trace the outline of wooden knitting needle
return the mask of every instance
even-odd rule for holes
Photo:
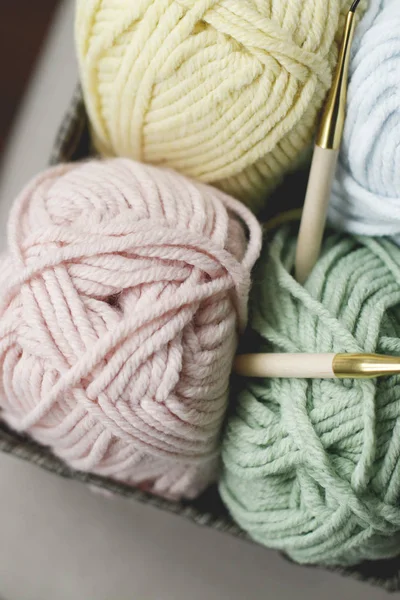
[[[298,282],[304,284],[318,259],[322,242],[333,179],[335,172],[344,128],[351,46],[353,40],[356,22],[355,13],[360,0],[354,0],[347,17],[345,31],[339,55],[337,67],[332,87],[328,96],[316,141],[298,238],[295,265],[295,275]]]
[[[371,354],[288,354],[261,354],[247,354],[238,356],[235,361],[234,370],[238,375],[250,377],[261,378],[333,379],[340,378],[366,379],[392,375],[400,374],[400,357]]]

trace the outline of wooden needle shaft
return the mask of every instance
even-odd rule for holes
[[[313,158],[300,227],[296,251],[295,274],[297,281],[303,285],[307,279],[318,259],[321,247],[333,180],[337,164],[338,150],[326,149],[315,146]]]
[[[285,354],[275,353],[249,354],[238,356],[235,362],[235,369],[236,373],[243,376],[261,378],[286,378],[315,379],[342,378],[365,379],[400,374],[400,356],[390,356],[375,354],[336,354],[328,353],[324,354],[290,353]]]
[[[250,354],[238,356],[235,363],[235,370],[237,374],[250,377],[283,378],[334,378],[333,365],[335,354]]]

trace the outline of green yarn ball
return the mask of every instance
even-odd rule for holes
[[[237,523],[255,540],[269,547],[281,550],[299,563],[335,565],[351,565],[363,560],[392,557],[400,553],[400,376],[372,380],[334,380],[248,379],[238,399],[235,414],[228,423],[223,446],[224,469],[220,486],[222,498]],[[252,328],[260,337],[260,345],[251,351],[302,352],[374,352],[400,355],[400,249],[388,240],[348,237],[338,234],[327,234],[322,255],[304,288],[292,278],[296,239],[293,230],[282,228],[274,237],[259,263],[252,303]]]

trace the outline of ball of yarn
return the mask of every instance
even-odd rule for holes
[[[223,499],[236,521],[257,541],[269,547],[282,550],[298,563],[353,564],[365,559],[376,559],[398,555],[400,545],[400,376],[373,380],[339,380],[247,379],[237,402],[236,413],[229,421],[223,446],[224,472],[220,488]],[[253,351],[325,353],[331,352],[400,354],[400,249],[390,241],[329,235],[325,239],[323,254],[305,286],[298,285],[291,274],[294,263],[296,237],[286,228],[279,230],[260,262],[260,271],[254,276],[259,283],[254,289],[251,325],[260,341]]]
[[[357,31],[353,52],[345,130],[338,171],[333,190],[330,212],[330,220],[335,227],[358,234],[380,236],[388,235],[395,236],[396,242],[400,243],[400,52],[400,3],[396,0],[371,0],[371,5]]]
[[[96,147],[105,155],[127,156],[144,162],[169,166],[200,181],[213,183],[256,209],[260,206],[267,190],[296,162],[312,140],[317,115],[330,84],[337,55],[337,42],[342,38],[343,16],[349,9],[349,0],[145,0],[123,2],[119,0],[77,0],[76,40],[82,85]]]
[[[260,248],[260,228],[254,217],[242,204],[213,189],[170,172],[141,165],[126,158],[55,167],[36,178],[18,198],[9,221],[9,252],[1,262],[0,309],[0,395],[1,417],[14,429],[28,433],[74,468],[119,480],[170,498],[194,497],[217,476],[220,428],[227,404],[228,382],[239,329],[245,325],[250,272]]]

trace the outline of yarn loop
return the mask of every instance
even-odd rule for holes
[[[317,115],[330,84],[337,55],[337,45],[342,36],[343,18],[349,8],[347,0],[279,0],[137,0],[133,3],[119,0],[77,1],[76,38],[82,84],[96,146],[105,155],[125,156],[155,164],[164,164],[204,182],[210,182],[248,203],[254,209],[260,208],[266,193],[286,171],[293,168],[312,141]]]
[[[245,207],[219,192],[178,175],[122,159],[108,161],[59,166],[37,177],[19,197],[9,222],[10,253],[2,260],[2,284],[0,298],[0,348],[2,417],[15,429],[27,432],[75,468],[113,477],[169,497],[194,497],[216,476],[219,432],[227,404],[228,382],[238,331],[246,322],[250,271],[260,248],[260,227]],[[245,237],[244,226],[248,228],[249,242]]]
[[[378,559],[398,555],[400,540],[400,376],[375,380],[307,380],[285,379],[249,380],[240,394],[235,415],[229,420],[223,447],[224,471],[220,488],[224,500],[236,521],[256,540],[268,546],[282,550],[299,563],[353,564],[365,559]],[[304,288],[292,278],[296,240],[287,227],[277,233],[260,261],[256,287],[253,292],[251,328],[259,335],[260,345],[253,351],[350,353],[369,352],[400,355],[400,250],[391,242],[329,234],[326,239],[321,257]]]
[[[381,236],[387,235],[395,236],[396,243],[400,243],[400,37],[400,5],[398,0],[371,0],[371,5],[357,31],[352,60],[345,131],[338,171],[333,190],[330,214],[331,223],[341,229],[357,234]]]

